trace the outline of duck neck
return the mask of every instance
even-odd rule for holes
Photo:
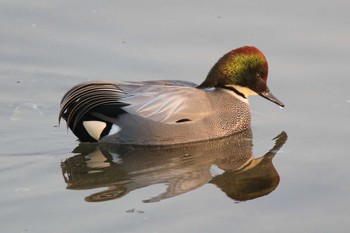
[[[236,70],[234,65],[233,67],[234,62],[231,60],[235,58],[231,55],[232,51],[231,51],[219,59],[211,69],[208,74],[205,80],[197,87],[200,88],[217,87],[221,87],[223,88],[231,82],[232,84],[231,78],[235,76]]]
[[[245,94],[241,92],[236,88],[233,86],[224,86],[226,87],[222,87],[225,89],[231,91],[245,99],[247,99],[247,95],[246,97]]]
[[[222,72],[220,72],[220,68],[219,70],[216,63],[209,72],[206,78],[206,79],[197,87],[203,89],[201,88],[219,87],[224,87],[227,83],[223,80],[229,80],[227,77],[226,79]]]

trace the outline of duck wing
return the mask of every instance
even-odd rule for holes
[[[192,121],[201,119],[209,113],[212,108],[204,91],[196,88],[196,84],[191,82],[181,81],[165,81],[127,82],[121,82],[95,81],[82,83],[75,86],[64,95],[61,102],[61,109],[59,115],[59,123],[61,118],[65,119],[69,127],[73,130],[85,115],[92,112],[95,116],[100,118],[103,114],[104,121],[115,123],[116,116],[121,113],[128,113],[136,115],[156,121],[169,124],[187,121]]]
[[[139,87],[127,93],[119,100],[125,104],[123,110],[131,114],[136,115],[162,123],[171,124],[188,121],[194,121],[202,119],[209,114],[212,109],[210,102],[207,100],[207,96],[205,91],[195,88],[195,85],[175,85],[171,84],[167,85],[160,85],[147,83],[147,84]],[[119,87],[123,89],[123,85]]]

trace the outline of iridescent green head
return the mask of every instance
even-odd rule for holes
[[[246,98],[250,95],[257,94],[277,104],[284,108],[284,104],[272,95],[267,86],[268,68],[268,64],[266,58],[260,50],[254,47],[248,46],[244,46],[231,51],[218,60],[218,62],[213,66],[204,82],[198,88],[219,87],[229,89],[238,93]]]

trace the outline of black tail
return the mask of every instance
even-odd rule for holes
[[[96,141],[96,139],[92,138],[86,130],[83,124],[84,121],[101,121],[106,123],[106,127],[101,134],[101,137],[108,133],[117,116],[126,112],[121,108],[127,104],[118,101],[125,94],[116,84],[109,82],[94,82],[88,82],[79,84],[75,86],[64,95],[60,105],[61,109],[59,115],[59,124],[62,117],[67,123],[67,125],[81,141]]]

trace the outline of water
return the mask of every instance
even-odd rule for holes
[[[170,2],[158,1],[136,2],[108,1],[93,3],[82,1],[67,2],[53,1],[1,1],[0,6],[0,136],[0,183],[2,190],[0,197],[0,223],[2,232],[230,232],[344,232],[350,231],[348,164],[350,96],[348,90],[350,82],[348,78],[350,55],[349,2],[338,1],[294,1],[289,3],[278,1],[178,1]],[[271,174],[275,185],[265,194],[243,202],[232,194],[235,179],[248,173],[241,168],[225,166],[216,159],[226,159],[225,153],[212,153],[206,157],[207,150],[193,150],[192,156],[179,156],[180,150],[169,149],[165,159],[159,151],[141,150],[149,159],[133,154],[117,151],[112,148],[92,148],[82,145],[76,151],[72,152],[79,144],[73,134],[66,131],[64,125],[57,127],[57,116],[61,97],[73,84],[89,80],[127,80],[180,79],[200,83],[216,60],[227,51],[243,45],[255,45],[263,51],[269,62],[269,85],[272,93],[287,105],[283,110],[259,97],[252,97],[250,101],[253,112],[252,141],[242,142],[245,157],[240,162],[256,161],[276,145],[273,138],[283,131],[289,136],[267,167],[267,172],[252,174]],[[79,177],[85,186],[74,186],[73,174],[85,168],[88,175]],[[108,201],[91,201],[91,197],[113,199]],[[225,175],[223,181],[232,185],[224,186],[217,180]],[[67,162],[78,161],[67,170]],[[116,192],[118,186],[127,192]],[[217,179],[208,182],[212,176]]]

